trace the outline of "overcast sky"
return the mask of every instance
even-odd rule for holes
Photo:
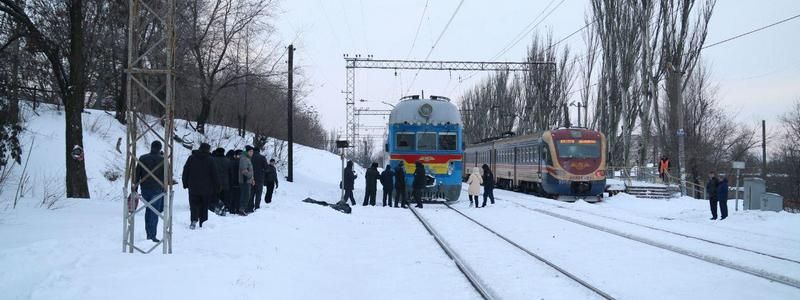
[[[344,96],[345,70],[344,53],[370,55],[377,59],[424,59],[461,0],[404,0],[400,1],[368,0],[282,0],[275,25],[279,42],[286,44],[294,42],[296,65],[302,66],[305,79],[311,92],[305,100],[320,112],[323,124],[330,129],[342,129],[345,123],[345,103]],[[712,71],[712,80],[719,86],[718,97],[723,107],[739,121],[754,124],[765,118],[772,125],[794,100],[800,99],[800,18],[703,51],[703,58]],[[589,6],[588,0],[542,0],[492,1],[466,0],[430,56],[429,60],[488,60],[496,56],[546,8],[545,14],[552,12],[533,32],[545,33],[552,31],[554,40],[561,39],[584,25],[584,16]],[[468,80],[459,80],[468,76],[471,72],[424,71],[414,80],[414,71],[371,70],[358,69],[355,98],[370,100],[357,103],[357,107],[388,108],[379,101],[395,102],[404,94],[418,94],[423,89],[426,95],[446,95],[458,103],[460,95],[487,74],[480,74]],[[707,45],[800,13],[800,0],[718,0],[710,26]],[[495,60],[503,61],[522,61],[531,39],[530,34]],[[576,35],[565,42],[577,53],[584,53],[583,39]],[[369,120],[362,120],[369,125],[386,124],[381,118]],[[424,12],[418,36],[414,38]]]

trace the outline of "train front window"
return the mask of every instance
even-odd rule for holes
[[[417,150],[425,151],[428,150],[436,150],[437,145],[437,134],[435,133],[421,132],[417,134]]]
[[[570,139],[562,140],[557,141],[558,158],[600,158],[600,143],[596,140],[584,140],[580,139],[576,140]]]
[[[415,133],[396,133],[396,144],[395,149],[401,151],[410,151],[414,150],[415,146]]]
[[[456,133],[445,132],[441,132],[438,137],[439,138],[438,149],[440,150],[457,150],[457,137]]]

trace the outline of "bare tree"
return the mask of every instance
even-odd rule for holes
[[[0,0],[0,11],[9,16],[24,29],[24,34],[29,45],[38,52],[45,56],[51,67],[53,79],[65,106],[66,136],[65,152],[66,156],[66,185],[67,197],[76,198],[89,198],[89,193],[84,158],[76,159],[72,156],[73,149],[83,148],[83,138],[81,114],[83,110],[86,85],[85,58],[86,50],[84,46],[86,42],[84,34],[84,0],[72,0],[52,5],[46,5],[39,3],[34,8],[41,11],[31,14],[15,0]],[[62,28],[68,28],[65,35],[58,35],[63,32]],[[35,19],[30,16],[44,16],[40,19]]]
[[[599,108],[599,129],[606,134],[612,155],[611,159],[614,164],[628,165],[630,157],[630,146],[631,136],[639,116],[638,112],[641,106],[639,94],[632,89],[638,89],[636,74],[639,70],[639,60],[641,51],[642,27],[639,23],[643,20],[638,12],[639,8],[634,1],[592,0],[592,8],[596,23],[595,29],[598,33],[603,54],[603,60],[599,88],[602,92],[603,97],[598,98]],[[621,137],[622,143],[618,143]]]
[[[270,9],[274,6],[272,0],[245,0],[241,1],[227,0],[193,0],[188,2],[187,8],[182,17],[184,23],[188,25],[188,33],[184,41],[188,46],[192,61],[191,64],[200,90],[199,94],[201,107],[196,119],[198,132],[202,133],[211,113],[211,109],[217,97],[222,91],[235,85],[237,81],[251,75],[243,72],[236,72],[240,67],[233,58],[234,46],[243,38],[245,29],[257,32],[268,29],[264,19],[269,16]]]
[[[685,86],[698,62],[701,50],[705,42],[708,26],[715,4],[715,0],[706,0],[697,8],[695,0],[660,0],[660,20],[662,24],[661,51],[661,58],[666,69],[666,108],[669,113],[666,116],[666,124],[656,119],[656,124],[660,138],[660,144],[666,146],[667,154],[672,157],[678,157],[678,144],[676,134],[679,128],[679,108],[682,104],[680,98]],[[678,159],[677,172],[685,168]]]

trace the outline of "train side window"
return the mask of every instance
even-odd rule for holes
[[[438,137],[439,138],[438,145],[438,149],[441,150],[457,150],[457,134],[452,132],[441,132]]]
[[[397,133],[396,136],[396,147],[395,145],[396,150],[414,150],[415,146],[415,134],[413,133]]]
[[[417,134],[417,150],[437,150],[437,134],[434,132],[421,132]]]

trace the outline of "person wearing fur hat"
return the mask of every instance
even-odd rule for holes
[[[253,169],[253,165],[251,161],[252,155],[253,157],[254,148],[248,145],[246,147],[239,160],[239,179],[240,189],[239,214],[245,216],[251,211],[248,204],[250,200],[252,188],[255,185]]]
[[[202,228],[203,223],[208,219],[208,211],[207,206],[219,191],[219,180],[216,169],[216,164],[210,154],[210,145],[206,143],[202,143],[197,151],[194,152],[188,159],[183,169],[182,180],[184,188],[189,190],[189,198],[191,214],[191,222],[190,229],[195,229],[197,223]]]

